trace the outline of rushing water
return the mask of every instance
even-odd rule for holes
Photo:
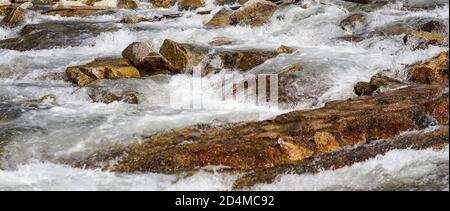
[[[207,29],[202,26],[213,15],[198,15],[193,12],[186,12],[181,18],[156,22],[145,22],[133,25],[119,23],[124,15],[137,14],[149,17],[175,11],[177,7],[166,10],[142,9],[136,11],[122,10],[102,15],[79,18],[69,18],[45,16],[37,13],[27,14],[27,23],[52,23],[69,26],[48,40],[42,39],[43,47],[21,52],[12,50],[0,49],[0,167],[0,190],[194,190],[228,190],[238,175],[201,171],[190,177],[180,177],[176,175],[144,174],[118,174],[96,170],[79,169],[59,164],[60,159],[80,159],[96,150],[119,144],[126,144],[138,141],[140,136],[171,128],[188,126],[200,123],[222,123],[266,119],[294,109],[319,107],[328,101],[353,97],[352,87],[356,82],[369,80],[371,76],[385,69],[393,70],[397,78],[404,79],[405,75],[402,71],[405,65],[430,58],[449,48],[437,47],[413,51],[402,43],[403,34],[387,36],[375,36],[356,44],[335,39],[346,34],[337,24],[348,15],[349,8],[330,0],[323,4],[317,4],[311,0],[308,9],[295,6],[288,6],[278,11],[268,25],[259,28],[231,27],[220,29]],[[231,101],[223,102],[213,97],[203,98],[204,108],[195,110],[171,109],[169,105],[169,95],[180,96],[180,102],[189,103],[190,94],[186,88],[192,76],[184,75],[166,77],[104,81],[97,85],[112,90],[137,90],[141,102],[138,106],[115,102],[110,104],[92,103],[88,96],[89,87],[80,89],[61,79],[67,67],[88,62],[97,57],[119,56],[125,47],[135,41],[148,41],[158,48],[166,38],[182,42],[206,45],[213,37],[230,37],[237,42],[224,48],[265,48],[270,49],[285,45],[299,49],[296,53],[275,58],[256,68],[252,72],[270,72],[278,67],[300,62],[305,66],[296,87],[300,95],[308,96],[300,105],[286,110],[244,105]],[[255,190],[373,190],[426,189],[448,190],[448,171],[449,153],[447,147],[444,151],[422,150],[399,150],[347,168],[310,175],[286,175],[279,177],[275,183],[256,186]],[[370,10],[368,31],[375,30],[398,23],[411,24],[418,20],[440,19],[448,22],[449,1],[440,1],[443,5],[425,10],[405,8],[406,4],[418,5],[429,1],[400,1]],[[218,76],[204,79],[206,96],[216,96]],[[11,30],[0,28],[0,39],[19,37],[20,28]],[[57,100],[47,100],[36,106],[29,105],[28,100],[38,99],[46,95],[55,95]],[[221,8],[208,3],[208,8],[217,11]]]

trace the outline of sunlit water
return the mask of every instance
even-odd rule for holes
[[[145,174],[118,174],[96,170],[77,169],[57,163],[62,159],[81,159],[94,151],[118,144],[128,144],[138,141],[141,136],[172,128],[188,126],[200,123],[224,123],[267,119],[294,109],[319,107],[328,101],[353,97],[353,86],[356,82],[369,80],[374,74],[387,69],[393,70],[399,79],[404,79],[405,75],[402,71],[405,65],[430,58],[449,48],[437,47],[413,51],[403,44],[402,35],[376,36],[355,44],[334,39],[347,33],[337,25],[348,13],[344,7],[331,4],[320,5],[311,1],[309,9],[292,6],[286,7],[275,14],[268,25],[259,28],[231,27],[220,29],[207,29],[203,26],[213,15],[197,15],[193,12],[187,12],[182,18],[129,25],[119,23],[124,15],[137,14],[150,17],[164,13],[176,12],[176,8],[165,10],[142,9],[137,11],[122,10],[109,14],[79,18],[50,17],[34,13],[28,15],[27,23],[42,23],[55,21],[70,24],[85,24],[104,29],[105,32],[84,34],[71,37],[75,46],[63,44],[50,49],[32,50],[23,52],[0,49],[0,111],[7,114],[5,120],[0,119],[0,147],[3,147],[0,175],[0,189],[13,190],[205,190],[228,190],[238,175],[222,174],[202,171],[191,177],[181,178],[175,175]],[[61,79],[67,67],[88,62],[98,57],[119,57],[126,46],[135,41],[148,41],[158,48],[165,39],[205,45],[212,39],[221,36],[232,38],[236,43],[222,48],[250,48],[273,49],[283,45],[295,47],[298,51],[292,55],[284,55],[270,60],[250,72],[264,73],[276,70],[280,67],[299,62],[305,65],[296,87],[300,96],[308,96],[301,104],[288,109],[270,109],[261,106],[240,104],[232,101],[223,102],[215,97],[219,91],[216,87],[221,75],[204,78],[203,109],[174,109],[169,106],[170,95],[180,96],[179,101],[188,104],[191,93],[188,88],[192,77],[187,75],[166,77],[104,81],[96,85],[113,90],[136,90],[141,101],[139,106],[116,102],[111,104],[92,103],[88,96],[89,87],[80,89]],[[414,189],[448,189],[448,148],[440,152],[429,150],[400,150],[347,168],[310,175],[283,175],[273,184],[257,185],[256,190],[310,190],[349,189],[353,190]],[[387,5],[369,13],[369,31],[392,24],[420,19],[440,19],[448,21],[448,0],[445,5],[429,10],[405,10],[399,2]],[[24,105],[24,101],[38,98],[49,94],[57,96],[56,102],[43,102],[37,108]],[[20,32],[20,28],[11,30],[0,28],[0,39],[17,37]],[[208,2],[208,7],[217,12],[220,8]]]

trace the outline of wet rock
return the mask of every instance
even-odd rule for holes
[[[104,9],[92,8],[87,8],[83,9],[52,9],[44,12],[41,14],[52,16],[71,17],[82,17],[95,15],[102,11],[104,11]]]
[[[103,32],[113,32],[119,30],[113,23],[109,24],[102,23],[76,22],[65,21],[63,22],[51,22],[36,24],[30,24],[25,26],[22,30],[21,37],[8,39],[4,40],[0,40],[0,48],[22,51],[46,49],[57,47],[77,46],[85,44],[85,37],[94,37]]]
[[[257,0],[248,2],[238,10],[233,12],[233,11],[227,9],[223,9],[216,13],[213,17],[205,26],[210,27],[223,27],[235,25],[248,26],[256,27],[265,25],[273,15],[278,9],[277,5],[271,2],[263,0]]]
[[[209,49],[205,47],[188,44],[177,43],[177,42],[167,39],[166,39],[160,49],[160,53],[172,66],[174,71],[178,71],[181,72],[185,70],[189,70],[198,65],[204,60],[206,56],[209,52]]]
[[[294,49],[284,46],[282,46],[277,49],[273,51],[265,51],[253,49],[247,50],[235,50],[219,52],[218,55],[221,61],[224,68],[231,69],[237,69],[245,71],[252,69],[257,66],[263,64],[264,62],[281,54],[289,54],[294,52]]]
[[[256,26],[262,26],[269,22],[269,20],[272,16],[278,9],[279,7],[275,4],[271,2],[263,0],[258,0],[254,1],[250,1],[244,4],[243,7],[233,13],[232,19],[235,20],[238,25],[258,27]]]
[[[428,47],[430,45],[434,45],[441,46],[448,45],[448,35],[442,35],[433,32],[419,31],[411,30],[408,34],[404,36],[403,40],[405,44],[409,45],[414,49],[424,49]]]
[[[14,9],[14,7],[12,6],[0,6],[0,16],[8,16]]]
[[[355,13],[350,15],[340,22],[339,25],[343,30],[349,31],[353,31],[358,30],[367,26],[368,24],[366,15],[362,13]]]
[[[448,133],[449,129],[448,126],[443,126],[439,128],[431,131],[427,130],[416,133],[400,136],[395,138],[362,145],[354,148],[350,148],[330,153],[326,153],[316,157],[303,160],[294,164],[265,169],[257,170],[242,177],[235,181],[233,185],[233,189],[243,189],[250,188],[257,184],[264,183],[273,183],[277,176],[284,174],[312,174],[327,170],[334,170],[355,164],[355,163],[362,162],[377,156],[383,155],[392,150],[399,149],[418,149],[416,150],[431,148],[441,149],[448,144],[449,135]]]
[[[0,23],[0,27],[12,28],[16,27],[24,22],[25,16],[27,12],[27,10],[20,7],[17,7],[8,14]]]
[[[277,74],[282,75],[287,75],[299,72],[303,70],[303,65],[300,63],[295,63],[297,64],[290,65],[286,67],[279,71],[277,71]]]
[[[424,63],[418,63],[409,68],[410,78],[411,81],[426,84],[449,84],[449,72],[448,67],[449,69],[448,51],[441,53],[437,56]]]
[[[232,5],[236,3],[238,1],[236,0],[215,0],[214,3],[216,5],[222,6],[225,5]]]
[[[385,92],[379,95],[359,97],[350,100],[329,102],[322,108],[311,110],[304,110],[287,113],[270,120],[255,122],[225,125],[218,127],[201,125],[188,128],[177,129],[148,137],[144,142],[131,145],[124,153],[123,159],[108,169],[119,172],[159,172],[170,173],[193,170],[210,165],[223,165],[239,170],[265,169],[299,162],[312,157],[320,156],[331,151],[356,144],[363,144],[376,140],[393,138],[406,131],[419,130],[427,127],[431,124],[448,124],[448,87],[440,85],[421,85]]]
[[[215,38],[208,43],[209,45],[214,46],[218,46],[229,45],[233,43],[233,40],[229,38],[225,37],[217,37]]]
[[[448,26],[442,21],[438,20],[432,20],[418,27],[417,30],[417,31],[434,32],[432,33],[444,34],[448,33],[447,30]]]
[[[131,78],[135,78],[140,77],[140,73],[128,60],[124,59],[99,58],[87,64],[78,66],[71,67],[67,68],[66,72],[68,77],[71,81],[79,86],[84,86],[101,79],[108,79]]]
[[[93,102],[98,103],[102,103],[109,104],[115,102],[122,102],[130,104],[139,104],[139,99],[136,92],[128,91],[129,92],[115,93],[109,92],[108,90],[94,89],[90,91],[89,96],[92,100]]]
[[[232,17],[233,11],[229,10],[230,9],[223,8],[215,14],[211,20],[207,23],[206,22],[205,26],[210,28],[225,27],[229,26],[234,25],[236,24],[234,19],[233,21]]]
[[[166,58],[165,58],[152,47],[149,43],[141,42],[136,42],[131,44],[122,52],[122,56],[127,59],[131,61],[133,65],[143,72],[151,74],[170,73],[175,70]]]
[[[138,8],[138,4],[133,0],[118,0],[117,3],[117,8],[124,9],[129,9],[134,10]]]
[[[178,3],[179,8],[182,10],[194,10],[203,7],[207,6],[206,5],[204,1],[205,0],[180,0]]]
[[[126,16],[122,18],[121,23],[132,24],[134,24],[142,22],[146,20],[146,18],[138,16]]]
[[[177,0],[152,0],[151,2],[153,6],[154,7],[158,7],[167,8],[175,6],[175,5],[177,2]]]
[[[405,86],[406,84],[398,80],[385,76],[381,74],[376,74],[378,75],[373,76],[369,82],[358,82],[354,87],[354,91],[358,96],[369,95],[373,95],[375,91],[379,90],[380,88],[391,89],[396,89]]]

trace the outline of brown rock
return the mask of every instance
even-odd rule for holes
[[[8,16],[14,9],[14,7],[12,6],[0,6],[0,16]]]
[[[133,0],[118,0],[117,3],[117,8],[124,9],[129,9],[134,10],[138,8],[138,4]]]
[[[231,26],[236,24],[232,17],[233,12],[231,10],[224,8],[223,8],[213,16],[213,18],[204,26],[212,28],[223,27]]]
[[[131,78],[135,78],[140,77],[139,71],[134,67],[131,64],[128,60],[124,59],[99,58],[90,63],[83,65],[71,67],[67,68],[66,72],[68,77],[71,81],[79,86],[84,86],[101,79],[108,79]]]
[[[242,7],[238,10],[233,13],[233,18],[237,24],[245,26],[250,26],[255,27],[262,26],[269,22],[269,20],[278,9],[279,7],[275,4],[271,2],[263,0],[254,1],[248,2]]]
[[[287,75],[299,72],[299,71],[303,70],[303,65],[300,63],[295,63],[297,64],[290,65],[286,67],[279,71],[277,71],[277,74],[282,75],[280,76]]]
[[[204,0],[181,0],[178,2],[178,6],[179,6],[181,10],[194,10],[203,7],[205,7],[205,3]]]
[[[334,170],[355,164],[355,163],[362,162],[377,156],[383,155],[392,150],[397,149],[416,149],[439,148],[441,149],[448,144],[449,136],[449,130],[448,126],[443,126],[438,129],[431,131],[427,130],[416,133],[401,136],[391,139],[373,143],[366,144],[352,148],[324,154],[316,157],[308,158],[290,165],[278,166],[268,169],[260,169],[250,173],[236,180],[233,186],[233,189],[242,189],[249,188],[259,183],[273,183],[277,176],[284,174],[312,174],[327,170]]]
[[[53,9],[43,12],[42,13],[42,14],[52,16],[71,17],[82,17],[94,15],[99,12],[102,11],[103,11],[103,9],[95,8],[81,8],[75,9],[71,8],[67,9],[63,8],[64,9]]]
[[[6,16],[0,23],[0,27],[13,28],[23,23],[27,12],[27,10],[20,7],[17,7]]]
[[[411,45],[413,49],[424,49],[428,47],[430,45],[434,45],[441,46],[448,45],[448,35],[442,35],[433,32],[419,31],[411,30],[408,34],[404,36],[403,40],[405,44]]]
[[[449,84],[449,72],[448,67],[449,69],[448,51],[447,51],[439,54],[439,55],[424,63],[420,63],[413,65],[410,69],[410,80],[414,82],[422,83],[427,84],[432,84],[436,83],[441,84]]]
[[[225,5],[232,5],[236,3],[238,1],[236,0],[215,0],[214,3],[216,5],[222,6]]]
[[[131,61],[138,69],[144,72],[151,74],[170,73],[176,71],[169,62],[148,43],[142,42],[136,42],[131,44],[122,52],[122,56],[127,59]]]
[[[144,17],[134,16],[126,16],[122,18],[121,23],[132,24],[134,24],[142,22],[146,20]]]
[[[446,120],[444,116],[448,116],[448,87],[440,85],[420,85],[386,92],[376,96],[365,96],[343,101],[337,101],[328,103],[321,109],[295,111],[277,117],[273,120],[227,125],[216,127],[201,125],[193,127],[174,130],[151,136],[141,143],[131,145],[124,153],[123,159],[109,169],[120,172],[159,172],[170,173],[193,170],[210,165],[224,165],[240,170],[265,169],[295,163],[313,157],[320,156],[327,152],[356,144],[362,144],[375,140],[394,138],[403,132],[423,129],[430,125],[430,118],[435,118],[438,124],[446,124],[441,120]]]
[[[358,82],[354,87],[354,92],[359,96],[367,95],[371,95],[380,88],[395,89],[399,88],[405,85],[407,85],[406,84],[398,80],[385,76],[381,74],[376,74],[378,75],[373,76],[369,82]]]
[[[209,49],[204,47],[195,45],[178,43],[172,40],[166,39],[160,49],[160,53],[172,66],[174,71],[180,71],[189,70],[198,65],[202,62],[209,51]]]
[[[437,20],[433,20],[424,24],[419,27],[418,27],[417,31],[434,32],[434,33],[445,34],[447,33],[447,26],[444,22]]]
[[[285,46],[281,46],[281,47],[273,51],[265,51],[253,49],[247,50],[227,51],[219,52],[218,54],[222,62],[223,67],[228,69],[232,69],[232,68],[241,70],[246,71],[252,69],[257,66],[262,64],[266,61],[281,54],[290,53],[294,52],[293,49]]]
[[[158,7],[167,8],[175,6],[175,5],[177,1],[178,0],[151,0],[151,2],[153,6],[153,7],[157,7],[158,9]]]

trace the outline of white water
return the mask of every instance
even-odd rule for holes
[[[171,128],[188,126],[200,123],[222,123],[266,119],[288,111],[240,104],[235,102],[221,102],[213,97],[204,99],[205,108],[194,110],[175,110],[168,107],[169,96],[173,93],[186,98],[179,101],[187,101],[189,93],[185,85],[192,79],[186,75],[158,79],[152,78],[100,82],[99,86],[114,90],[133,90],[139,93],[140,105],[92,103],[87,94],[88,88],[78,90],[68,82],[50,79],[52,75],[62,75],[67,67],[88,62],[97,57],[120,56],[122,50],[133,41],[148,41],[158,48],[166,38],[178,41],[205,45],[212,39],[219,36],[231,37],[236,43],[225,48],[276,48],[283,44],[299,49],[295,54],[277,57],[254,69],[253,72],[269,72],[277,67],[298,62],[305,64],[297,88],[299,95],[311,96],[296,108],[318,107],[331,100],[353,97],[352,87],[356,82],[369,80],[372,75],[386,69],[397,71],[399,79],[404,76],[402,72],[404,65],[427,59],[449,48],[437,47],[412,51],[402,43],[402,35],[386,37],[374,37],[357,44],[334,40],[346,33],[336,25],[348,14],[342,7],[331,5],[318,5],[313,3],[308,9],[291,6],[278,11],[267,26],[254,29],[243,27],[230,27],[223,29],[206,30],[203,26],[213,15],[200,16],[190,12],[179,19],[133,25],[125,25],[118,23],[124,15],[138,14],[150,17],[169,11],[142,9],[135,12],[124,10],[112,14],[79,18],[50,17],[34,13],[28,15],[27,23],[40,23],[52,21],[106,23],[122,28],[114,32],[104,32],[97,36],[82,38],[82,45],[22,52],[0,49],[0,99],[7,103],[19,103],[25,100],[36,99],[49,94],[57,95],[57,103],[44,103],[41,109],[19,109],[20,116],[9,121],[0,123],[0,134],[13,133],[5,148],[6,154],[0,163],[3,168],[0,172],[0,189],[28,189],[39,190],[82,189],[86,190],[109,189],[134,190],[139,189],[162,190],[197,189],[229,189],[235,176],[201,172],[192,177],[179,180],[174,176],[153,174],[143,175],[121,175],[95,170],[83,170],[57,164],[60,159],[80,159],[94,151],[117,144],[126,144],[138,141],[140,136]],[[263,189],[373,189],[400,178],[427,178],[440,168],[428,163],[436,161],[448,163],[448,149],[442,152],[404,150],[392,152],[380,159],[376,159],[345,169],[313,175],[293,176],[285,175],[277,183],[257,187]],[[415,18],[436,18],[448,20],[448,5],[427,11],[413,11],[403,10],[399,2],[369,13],[369,28],[374,29],[399,21]],[[217,84],[217,77],[206,78],[206,96],[212,96],[219,91],[213,87]],[[16,37],[21,29],[8,30],[0,27],[0,39]],[[368,180],[363,178],[380,175],[377,180]],[[354,176],[360,170],[368,171],[359,177]],[[394,162],[399,164],[391,168],[388,162]],[[342,175],[355,179],[355,181],[343,179]],[[448,173],[446,182],[443,186],[448,188]],[[379,170],[376,165],[380,165],[386,169]],[[284,15],[284,19],[276,19],[280,15]],[[413,155],[422,155],[414,160]]]

